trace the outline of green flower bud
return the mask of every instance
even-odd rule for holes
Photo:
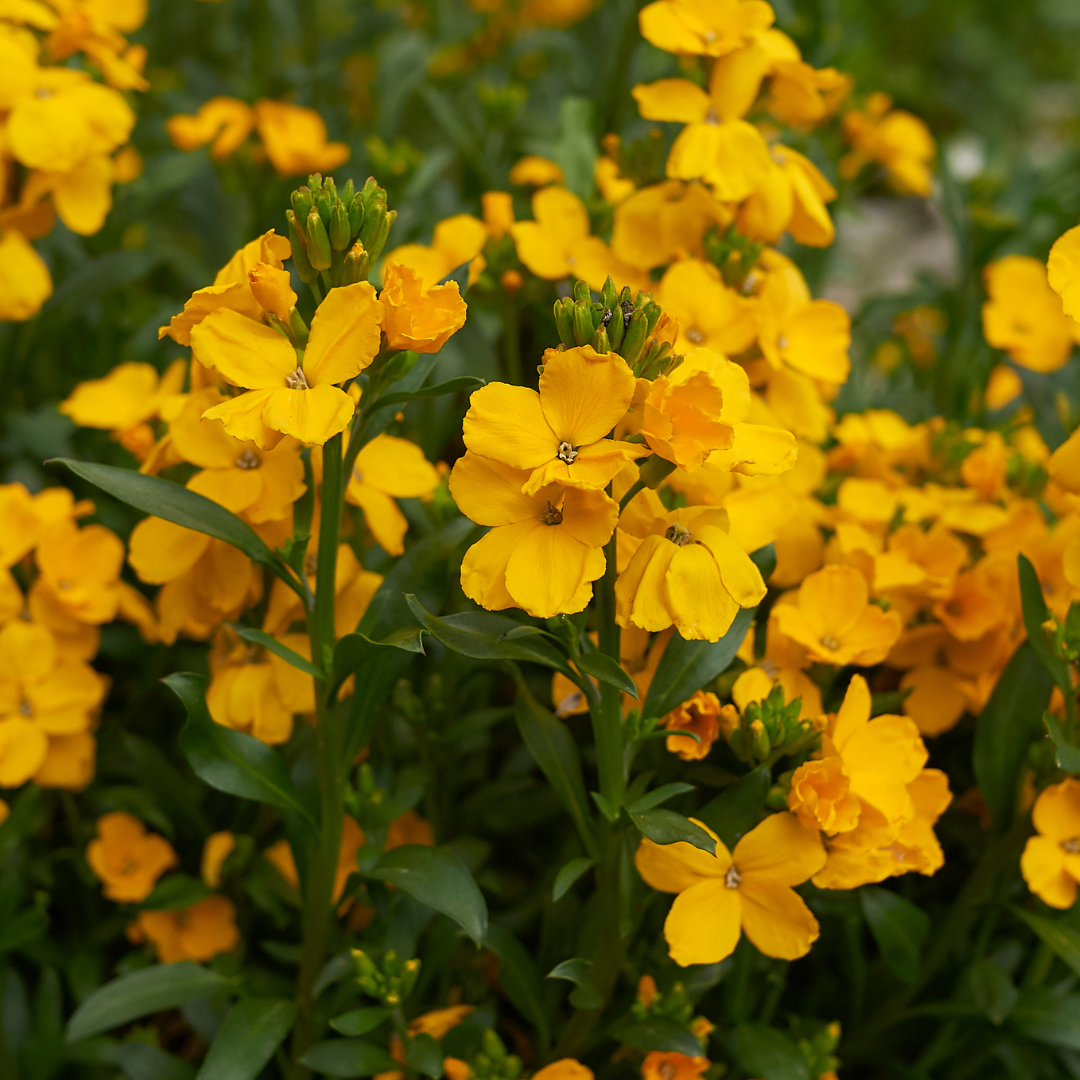
[[[611,351],[610,343],[607,331],[602,325],[596,331],[590,343],[595,351],[599,354],[606,354]]]
[[[612,350],[618,352],[625,335],[626,324],[624,311],[620,303],[614,308],[604,312],[604,323]]]
[[[356,194],[349,204],[350,229],[352,237],[356,237],[360,233],[364,219],[365,207],[361,194]]]
[[[340,193],[340,197],[348,209],[354,196],[354,183],[351,178],[347,180]]]
[[[590,305],[586,300],[579,299],[575,302],[573,310],[574,342],[577,346],[583,346],[591,341],[596,331],[596,327]]]
[[[625,329],[619,352],[632,368],[636,365],[645,347],[648,335],[647,317],[643,311],[639,309],[634,311]]]
[[[368,254],[358,240],[345,256],[342,271],[341,285],[347,285],[366,280],[370,266],[370,260]]]
[[[754,719],[750,725],[750,740],[753,752],[756,757],[763,760],[768,757],[771,747],[769,736],[761,719]]]
[[[286,215],[288,230],[292,251],[292,258],[294,266],[302,281],[309,284],[317,279],[317,273],[311,265],[307,255],[305,241],[301,233],[296,216],[292,210],[287,210]]]
[[[333,206],[329,223],[328,234],[332,248],[336,251],[342,252],[349,248],[351,239],[351,228],[349,214],[342,202],[338,202]]]
[[[575,300],[582,300],[587,302],[591,302],[591,292],[587,283],[578,279],[574,284],[573,289],[573,296]]]
[[[617,304],[618,300],[618,294],[613,280],[610,275],[606,279],[600,293],[601,301],[604,307],[609,310],[613,310]]]
[[[299,222],[305,222],[313,204],[313,198],[311,190],[306,186],[303,186],[293,191],[290,196],[291,206]]]
[[[644,304],[643,309],[648,319],[648,330],[651,335],[662,313],[662,308],[650,299]]]
[[[568,297],[563,297],[554,302],[554,313],[557,331],[561,342],[566,345],[571,347],[576,344],[574,333],[574,301]]]
[[[321,173],[315,173],[308,176],[308,187],[314,192],[322,189],[323,185],[323,179]]]
[[[330,243],[326,228],[318,208],[314,206],[309,214],[306,224],[306,232],[308,243],[307,252],[309,261],[313,269],[320,271],[324,271],[330,268],[332,260]]]
[[[382,207],[378,213],[380,221],[378,230],[371,239],[370,244],[365,245],[369,253],[370,258],[373,262],[380,256],[388,238],[389,231],[397,216],[397,211],[387,211]],[[365,222],[368,216],[365,215]]]
[[[333,196],[330,191],[323,189],[313,194],[313,203],[318,212],[324,226],[328,226],[330,220],[330,216],[335,202]]]

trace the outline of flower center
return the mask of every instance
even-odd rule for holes
[[[286,386],[290,389],[309,389],[310,387],[302,368],[298,367],[285,378]]]
[[[38,87],[35,93],[36,98],[44,100],[53,97],[53,92],[49,89],[45,87]]]
[[[720,126],[720,119],[717,111],[714,107],[710,108],[704,119],[704,122],[712,126]]]
[[[786,155],[782,150],[777,147],[773,147],[771,150],[771,155],[774,162],[781,165],[786,162]]]
[[[963,606],[958,600],[950,600],[945,606],[946,613],[955,618],[960,617],[963,613]]]
[[[695,344],[700,344],[705,340],[705,336],[701,330],[695,327],[691,327],[686,333],[687,338]]]
[[[840,643],[837,638],[831,635],[826,635],[820,639],[820,644],[825,648],[832,651],[838,650],[840,646]]]
[[[777,344],[779,348],[784,349],[788,347],[789,342],[786,336],[781,335],[778,339]]]
[[[708,30],[703,35],[703,39],[706,43],[713,44],[717,39],[717,33],[712,30]]]
[[[18,710],[21,715],[27,718],[31,718],[33,715],[33,709],[30,703],[24,699],[19,704]]]
[[[559,445],[557,455],[558,458],[568,464],[574,463],[578,456],[578,452],[568,441],[562,441]]]
[[[676,522],[665,531],[664,537],[680,547],[685,546],[692,542],[692,534],[686,527]]]
[[[659,1066],[658,1073],[662,1080],[674,1080],[677,1074],[677,1068],[669,1061],[665,1061]]]
[[[235,466],[243,470],[250,470],[259,468],[261,464],[261,460],[255,452],[250,448],[246,448],[242,454],[235,460]]]
[[[541,515],[540,520],[545,524],[550,526],[559,525],[563,522],[563,514],[561,510],[556,508],[549,500],[546,505],[546,509]]]
[[[741,875],[733,864],[727,872],[724,879],[725,885],[728,889],[737,889],[741,882]]]
[[[363,474],[358,467],[354,467],[352,477],[357,483],[363,483]]]
[[[1080,854],[1080,838],[1072,838],[1061,843],[1061,848],[1069,854]]]

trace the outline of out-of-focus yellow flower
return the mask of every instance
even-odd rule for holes
[[[1047,266],[1048,280],[1051,287],[1062,299],[1064,313],[1073,319],[1080,318],[1080,225],[1065,232],[1053,245],[1050,252]]]
[[[478,260],[488,236],[488,230],[483,222],[469,214],[459,214],[439,222],[435,227],[431,245],[407,244],[394,249],[385,256],[385,263],[388,268],[395,264],[411,269],[420,280],[424,288],[430,290],[457,268],[466,263],[470,264],[470,286],[483,268],[477,264],[475,274],[473,265]]]
[[[672,264],[661,279],[658,298],[666,313],[677,319],[678,327],[675,350],[687,352],[701,346],[728,355],[736,355],[750,348],[757,335],[752,302],[724,284],[718,270],[711,264],[696,258],[687,258]]]
[[[819,935],[819,924],[792,887],[807,880],[825,865],[825,852],[818,835],[803,828],[794,814],[782,813],[769,816],[740,840],[732,852],[706,827],[717,843],[714,856],[686,842],[660,846],[643,837],[635,859],[640,875],[655,889],[678,894],[665,921],[664,932],[672,959],[681,966],[718,962],[732,953],[743,931],[764,955],[791,960],[805,955]]]
[[[840,174],[849,179],[854,178],[867,163],[876,162],[884,168],[891,182],[902,192],[910,192],[924,197],[929,195],[932,187],[932,171],[930,166],[936,151],[936,144],[925,123],[907,111],[892,108],[892,100],[884,93],[873,93],[868,97],[864,110],[851,110],[844,115],[842,125],[845,136],[853,149],[840,160]]]
[[[121,594],[119,576],[124,557],[124,546],[117,536],[104,526],[94,524],[80,530],[68,519],[44,529],[36,551],[36,560],[42,585],[47,588],[55,602],[70,615],[82,622],[99,624],[114,620],[119,609]]]
[[[521,158],[509,171],[509,180],[512,185],[541,187],[550,184],[563,184],[565,179],[563,171],[554,161],[535,155],[528,155]]]
[[[1078,429],[1052,453],[1048,463],[1048,471],[1055,481],[1069,491],[1080,494],[1080,429]]]
[[[448,339],[464,325],[467,309],[456,281],[441,285],[426,285],[422,276],[410,266],[390,262],[385,269],[380,299],[383,309],[382,328],[390,348],[409,350],[421,353],[437,352]]]
[[[53,292],[52,280],[47,265],[24,235],[12,228],[5,228],[0,235],[0,321],[24,321],[34,316]]]
[[[122,812],[112,812],[98,818],[96,838],[87,846],[86,857],[91,869],[103,884],[103,893],[106,898],[123,903],[138,903],[150,895],[160,876],[178,863],[177,854],[167,840],[156,834],[148,833],[145,826],[139,819]]]
[[[718,57],[735,50],[772,25],[775,17],[772,7],[763,0],[658,0],[645,6],[639,13],[639,24],[642,35],[656,47],[672,53]]]
[[[612,206],[617,206],[636,191],[636,185],[634,181],[622,175],[618,163],[612,158],[602,154],[595,162],[593,174],[596,185],[604,199]]]
[[[1017,399],[1023,391],[1023,384],[1018,374],[1006,364],[1002,363],[997,365],[991,370],[984,398],[985,406],[992,411],[1004,408]]]
[[[986,267],[984,274],[985,285],[989,298],[982,308],[984,335],[991,346],[1005,350],[1014,362],[1033,371],[1044,373],[1058,370],[1066,363],[1080,334],[1080,323],[1064,313],[1061,298],[1049,286],[1045,267],[1038,259],[1011,254]]]
[[[254,110],[257,129],[272,165],[283,176],[305,175],[316,172],[329,173],[346,162],[350,155],[349,146],[340,142],[328,142],[325,122],[316,111],[285,103],[264,99],[255,103]]]
[[[221,160],[229,156],[244,142],[255,126],[255,111],[243,101],[225,96],[218,96],[203,103],[194,115],[178,114],[170,117],[166,123],[166,130],[172,142],[177,148],[188,151],[198,149],[210,143],[210,154],[216,160]]]
[[[240,935],[237,927],[235,906],[226,896],[212,895],[187,908],[175,910],[158,910],[140,911],[128,933],[129,939],[136,942],[147,940],[154,945],[158,962],[164,964],[188,960],[202,962],[234,949],[240,944]]]
[[[161,377],[153,365],[147,363],[127,362],[119,364],[105,378],[80,382],[70,396],[58,406],[58,410],[69,417],[79,426],[125,432],[144,422],[160,415],[162,406],[181,393],[186,373],[186,361],[173,361]]]
[[[702,1056],[691,1057],[677,1052],[653,1051],[647,1054],[641,1065],[641,1074],[644,1080],[698,1080],[711,1063],[708,1059]]]
[[[767,104],[769,111],[784,124],[796,128],[806,128],[822,122],[835,113],[850,92],[853,84],[851,77],[833,68],[816,69],[802,60],[787,59],[774,62]]]
[[[366,844],[366,837],[360,826],[352,816],[347,814],[343,817],[341,841],[339,849],[333,896],[334,903],[340,899],[350,875],[357,870],[356,860],[359,849]],[[290,845],[287,840],[280,840],[262,853],[272,864],[286,882],[295,887],[299,885],[299,877]]]
[[[484,224],[489,236],[495,240],[499,240],[508,233],[515,220],[515,216],[512,197],[509,193],[501,191],[489,191],[482,194],[481,198],[483,219]]]
[[[462,512],[473,521],[491,527],[488,533],[467,551],[461,567],[461,583],[465,595],[490,611],[519,606],[539,619],[582,610],[592,597],[592,582],[604,574],[605,560],[601,547],[610,539],[618,517],[618,505],[601,490],[585,490],[552,483],[536,488],[531,484],[529,472],[470,452],[456,462],[450,477],[450,491]]]
[[[1080,780],[1070,775],[1061,783],[1049,786],[1039,796],[1032,811],[1032,821],[1038,834],[1028,839],[1021,860],[1021,870],[1029,889],[1048,905],[1061,909],[1070,908],[1075,903],[1080,875]]]
[[[233,833],[227,830],[213,833],[209,836],[204,844],[200,866],[200,875],[207,886],[215,889],[220,886],[222,877],[222,868],[225,861],[236,848],[236,841]]]
[[[778,143],[769,147],[772,164],[763,181],[744,203],[738,217],[739,229],[752,238],[771,243],[776,242],[785,230],[798,242],[807,246],[826,247],[835,239],[835,229],[825,204],[837,198],[836,190],[809,159],[795,151]]]

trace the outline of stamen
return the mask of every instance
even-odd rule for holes
[[[261,460],[255,452],[250,448],[246,448],[242,454],[235,460],[235,466],[243,470],[250,470],[259,468],[261,464]]]
[[[720,126],[720,118],[717,111],[714,107],[710,108],[704,119],[704,122],[712,126]]]
[[[787,337],[782,335],[778,339],[777,343],[778,347],[782,349],[786,349],[789,343]]]
[[[1074,838],[1061,842],[1061,848],[1069,854],[1080,854],[1080,838]]]
[[[695,327],[692,327],[686,331],[686,335],[689,340],[695,344],[700,344],[705,341],[705,336],[702,331]]]
[[[19,705],[18,710],[21,715],[27,718],[31,718],[33,715],[33,709],[29,702],[25,700],[22,700]]]
[[[837,638],[830,635],[826,635],[820,639],[820,644],[825,648],[832,651],[839,650],[840,644]]]
[[[568,441],[562,441],[559,445],[557,455],[558,459],[563,461],[568,464],[573,464],[578,456],[578,452]]]
[[[685,546],[692,542],[692,534],[686,527],[676,522],[665,531],[665,538],[680,547]]]
[[[551,526],[560,525],[563,521],[563,513],[548,500],[546,509],[541,516],[541,521],[545,524]]]
[[[291,389],[308,389],[310,388],[302,368],[298,367],[286,377],[285,382],[287,387]]]
[[[741,874],[733,864],[725,875],[724,881],[727,888],[732,889],[737,889],[741,882]]]

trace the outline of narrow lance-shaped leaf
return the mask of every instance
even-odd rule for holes
[[[296,1006],[291,1000],[247,998],[236,1003],[225,1018],[205,1058],[196,1080],[252,1080],[259,1075],[293,1027],[296,1019]]]
[[[643,812],[628,811],[630,818],[642,833],[656,844],[666,845],[678,842],[687,842],[710,854],[716,855],[716,842],[703,828],[681,815],[669,810],[659,809],[651,809]]]
[[[368,408],[372,414],[385,407],[407,403],[417,400],[434,398],[462,390],[472,391],[487,384],[485,379],[466,375],[457,377],[435,385],[417,390],[391,392],[380,397]]]
[[[583,654],[574,660],[575,665],[583,674],[592,676],[601,682],[609,684],[637,699],[638,695],[636,687],[631,678],[613,658],[598,651],[592,651]]]
[[[234,625],[235,631],[242,639],[252,644],[260,645],[301,671],[316,678],[325,678],[324,674],[319,667],[263,630],[252,627]]]

